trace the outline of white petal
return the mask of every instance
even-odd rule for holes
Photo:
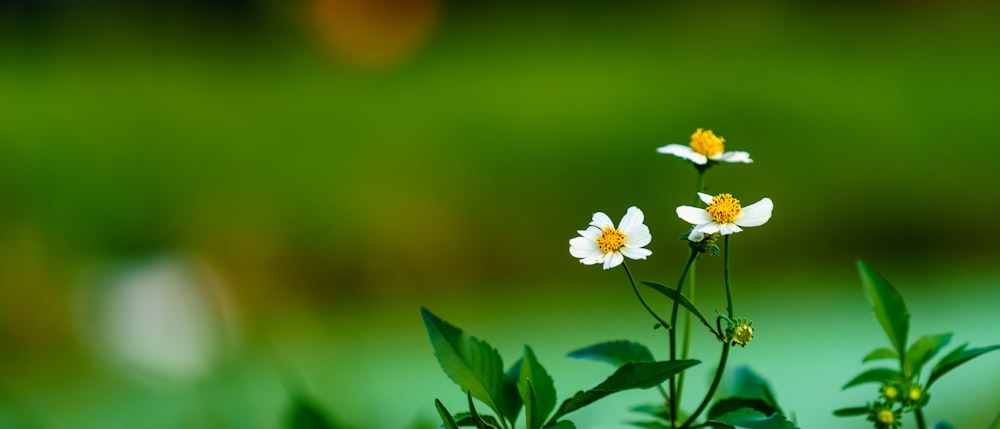
[[[569,251],[571,255],[577,258],[585,258],[602,253],[595,242],[582,237],[576,237],[569,241],[570,246]]]
[[[635,260],[644,259],[652,253],[650,250],[642,248],[635,248],[626,246],[621,249],[621,253],[625,256]]]
[[[605,253],[599,253],[601,254],[591,256],[580,260],[581,263],[587,265],[592,265],[606,262],[605,261]]]
[[[738,232],[740,232],[743,230],[735,224],[731,223],[726,224],[722,224],[719,232],[723,235],[727,235]]]
[[[688,146],[677,144],[669,144],[656,149],[660,153],[669,154],[689,160],[697,164],[702,165],[706,164],[708,161],[704,155],[696,152]]]
[[[627,235],[634,228],[638,225],[642,225],[644,220],[644,216],[641,210],[634,206],[633,206],[628,209],[626,214],[623,217],[618,227],[619,230]]]
[[[705,234],[713,234],[719,232],[722,226],[722,225],[716,222],[712,221],[712,222],[696,227],[696,230]]]
[[[604,262],[603,269],[607,270],[616,266],[620,265],[624,260],[623,255],[619,252],[613,252],[606,255],[606,258]]]
[[[651,237],[647,225],[641,224],[629,231],[631,232],[626,233],[626,238],[624,242],[625,246],[632,247],[642,247],[650,243]]]
[[[703,193],[699,192],[698,195],[701,200],[706,204],[709,205],[713,203],[713,196]]]
[[[603,231],[599,228],[593,226],[591,226],[586,229],[587,230],[579,231],[578,232],[581,236],[590,240],[596,241],[597,238],[600,237]]]
[[[688,236],[688,240],[695,242],[699,242],[703,240],[705,236],[705,234],[697,229],[698,228],[694,228]]]
[[[608,226],[614,227],[612,220],[607,215],[602,212],[596,212],[593,216],[590,225],[594,226],[602,230]]]
[[[772,213],[773,204],[770,198],[764,198],[756,203],[742,208],[741,212],[734,220],[737,225],[749,227],[759,226],[767,222],[770,218]]]
[[[677,216],[686,222],[697,225],[705,224],[712,221],[711,217],[704,209],[688,206],[681,206],[676,209]]]
[[[742,151],[730,151],[728,152],[724,152],[716,155],[711,158],[713,161],[717,161],[733,163],[751,163],[753,162],[748,152]]]

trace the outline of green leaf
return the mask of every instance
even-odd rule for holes
[[[544,424],[547,417],[555,407],[556,399],[556,393],[552,379],[538,361],[532,350],[529,346],[525,346],[524,356],[517,387],[521,399],[526,406],[527,429],[538,429]]]
[[[902,374],[897,370],[886,368],[874,368],[865,371],[860,374],[843,386],[842,389],[846,389],[857,385],[869,383],[879,383],[884,384],[903,381]]]
[[[502,427],[494,417],[489,415],[481,416],[483,415],[478,415],[478,419],[469,413],[459,413],[455,416],[458,427],[473,427],[498,428]]]
[[[668,408],[662,404],[655,405],[639,405],[632,408],[629,410],[635,412],[645,414],[665,420],[669,422],[669,417],[670,413]]]
[[[714,420],[728,413],[744,408],[748,408],[759,412],[765,415],[769,415],[780,412],[774,407],[761,399],[751,398],[726,398],[715,403],[710,409],[708,413],[708,420]]]
[[[454,419],[451,414],[439,400],[435,398],[435,406],[442,420],[445,429],[458,429],[458,425]]]
[[[632,421],[627,424],[637,427],[645,429],[670,429],[666,424],[655,421]]]
[[[583,359],[605,362],[616,366],[620,366],[626,363],[633,362],[651,362],[654,360],[651,352],[646,346],[633,342],[625,340],[620,340],[616,341],[610,341],[596,344],[573,351],[568,356],[572,358]]]
[[[574,396],[564,401],[552,418],[552,422],[571,412],[591,404],[609,395],[626,390],[651,388],[660,384],[671,377],[684,370],[701,362],[696,360],[681,360],[679,361],[645,362],[638,362],[628,363],[622,366],[614,373],[597,386],[590,390],[577,392]]]
[[[472,396],[482,401],[494,411],[503,416],[501,409],[504,377],[501,358],[495,349],[486,343],[468,335],[458,328],[439,318],[425,308],[420,308],[421,314],[434,349],[436,358],[446,374],[465,391],[469,392]]]
[[[548,426],[548,429],[576,429],[576,427],[574,423],[570,421],[566,420],[563,420],[558,422],[553,425]]]
[[[307,399],[300,397],[293,398],[292,406],[287,416],[286,425],[287,429],[334,429],[338,427],[332,423],[330,419],[323,410]]]
[[[721,336],[708,321],[700,311],[696,308],[694,304],[681,294],[678,294],[676,290],[667,287],[658,283],[643,281],[641,283],[657,291],[671,299],[676,301],[685,308],[697,317],[717,338],[721,338]]]
[[[907,352],[906,357],[907,368],[910,375],[919,375],[922,369],[927,362],[944,347],[949,343],[952,337],[952,333],[944,333],[946,334],[924,336],[920,338],[911,345]]]
[[[960,365],[976,357],[989,352],[1000,349],[1000,344],[984,347],[966,350],[967,343],[955,349],[939,361],[932,370],[928,380],[927,389],[938,379],[946,373]]]
[[[730,412],[715,419],[712,421],[730,425],[736,427],[752,429],[796,429],[795,425],[786,419],[783,415],[776,413],[770,415],[766,415],[758,411],[748,408],[744,408]]]
[[[910,315],[900,293],[887,281],[860,259],[857,264],[862,281],[863,287],[875,313],[877,319],[886,333],[892,345],[900,356],[904,356],[907,340]]]
[[[836,416],[843,417],[863,415],[867,414],[870,408],[866,406],[864,407],[852,407],[835,410],[833,414]]]
[[[468,393],[467,397],[470,414],[472,421],[477,429],[500,429],[501,425],[497,424],[497,420],[491,416],[481,416],[476,410],[472,395]]]
[[[875,360],[884,359],[891,359],[898,360],[899,356],[897,352],[891,349],[887,348],[879,348],[874,350],[868,354],[863,358],[862,363],[864,363]]]
[[[502,390],[501,414],[507,418],[510,423],[515,422],[523,405],[517,386],[517,382],[520,377],[521,366],[523,362],[523,357],[509,368],[505,374]]]
[[[731,370],[726,371],[722,386],[717,392],[716,398],[730,398],[759,399],[770,406],[776,411],[781,411],[780,407],[773,396],[773,391],[768,383],[763,377],[752,370],[749,366],[742,365]]]

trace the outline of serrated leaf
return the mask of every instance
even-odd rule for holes
[[[949,343],[952,337],[951,333],[923,336],[913,343],[908,350],[906,356],[907,369],[910,375],[919,375],[924,365],[930,361],[930,359]]]
[[[897,353],[901,356],[905,356],[910,316],[902,297],[898,290],[860,259],[857,264],[863,287],[879,322]]]
[[[523,361],[517,386],[520,397],[526,407],[526,417],[528,429],[538,429],[544,424],[547,417],[555,407],[556,399],[556,393],[552,379],[538,361],[530,346],[525,346]]]
[[[515,422],[523,405],[517,386],[517,382],[520,377],[521,366],[524,358],[520,359],[507,370],[504,376],[504,381],[502,389],[503,400],[501,406],[501,414],[507,418],[510,423]]]
[[[867,414],[869,410],[869,407],[852,407],[839,409],[834,411],[833,414],[836,416],[843,417],[863,415]]]
[[[730,412],[715,419],[713,421],[741,428],[754,429],[796,429],[795,425],[786,419],[783,415],[776,413],[770,415],[766,415],[758,411],[748,408],[745,408]]]
[[[591,404],[609,395],[626,390],[652,388],[684,370],[701,362],[696,360],[680,360],[678,361],[646,362],[638,362],[628,363],[622,366],[614,373],[597,386],[590,390],[577,392],[574,396],[564,401],[552,418],[553,421],[571,412]]]
[[[641,282],[641,283],[657,291],[671,299],[676,301],[685,308],[697,317],[716,337],[720,337],[720,335],[697,308],[693,303],[681,294],[678,294],[676,290],[667,287],[661,284],[645,281]]]
[[[863,372],[847,383],[841,389],[846,389],[857,385],[869,383],[877,383],[884,384],[902,381],[902,374],[897,370],[886,368],[873,368]]]
[[[868,354],[862,359],[862,363],[864,363],[875,360],[884,359],[891,359],[898,360],[899,356],[897,352],[891,349],[887,348],[879,348],[874,350]]]
[[[707,419],[711,420],[715,420],[719,417],[731,412],[739,410],[743,408],[748,408],[759,412],[765,415],[769,415],[780,412],[775,407],[761,399],[751,398],[727,398],[716,402],[709,410]]]
[[[477,399],[481,400],[495,412],[502,415],[501,406],[504,377],[501,358],[495,349],[488,344],[467,334],[460,329],[437,317],[424,307],[420,311],[438,361],[445,373],[458,385]]]
[[[631,362],[651,362],[654,360],[651,351],[645,346],[631,341],[623,340],[599,343],[570,352],[568,356],[572,358],[599,361],[618,366]]]
[[[939,361],[932,370],[928,380],[927,389],[938,379],[946,373],[952,370],[958,366],[976,357],[989,352],[1000,349],[1000,344],[972,349],[965,350],[967,343],[955,349]]]
[[[337,427],[322,409],[307,399],[300,397],[294,398],[290,409],[287,415],[286,428],[291,429],[335,429]]]
[[[449,411],[445,407],[438,399],[435,399],[435,406],[442,421],[445,429],[458,429],[459,427]]]

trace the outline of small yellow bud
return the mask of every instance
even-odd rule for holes
[[[899,394],[899,390],[894,386],[885,385],[887,386],[883,386],[882,391],[883,396],[888,399],[893,400],[897,398]]]
[[[892,410],[887,409],[883,409],[877,412],[877,421],[884,425],[890,425],[894,424],[895,416]]]
[[[914,401],[918,401],[921,398],[922,394],[920,388],[916,386],[912,386],[909,390],[908,395],[910,400],[916,402]]]

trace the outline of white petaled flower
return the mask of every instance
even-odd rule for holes
[[[736,163],[752,163],[749,153],[742,151],[724,151],[724,138],[717,136],[710,130],[704,130],[699,127],[691,137],[690,145],[670,144],[658,148],[656,152],[674,155],[691,161],[698,165],[706,165],[710,161]]]
[[[650,250],[642,248],[651,242],[651,235],[647,226],[643,224],[644,216],[641,210],[633,206],[628,209],[617,228],[606,214],[598,212],[593,215],[592,221],[587,229],[578,231],[581,236],[573,238],[569,242],[570,246],[569,251],[573,257],[579,258],[581,263],[589,265],[602,263],[605,270],[612,268],[621,264],[626,256],[632,259],[643,259],[652,254]]]
[[[681,206],[676,209],[676,213],[682,220],[695,225],[688,237],[692,241],[698,242],[703,240],[705,235],[718,233],[726,235],[742,231],[742,227],[751,227],[763,225],[771,218],[773,203],[768,197],[746,207],[742,207],[739,201],[730,194],[721,194],[714,197],[703,193],[698,193],[700,199],[706,203],[708,207],[702,208],[687,206]]]

